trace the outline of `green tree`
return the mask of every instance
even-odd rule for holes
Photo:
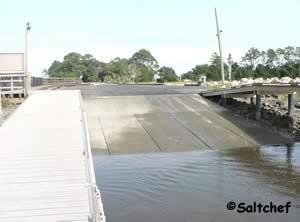
[[[154,75],[157,73],[159,66],[157,61],[154,57],[149,51],[145,49],[142,49],[137,52],[133,54],[133,56],[129,59],[129,63],[131,64],[135,64],[136,65],[135,70],[137,74],[137,78],[134,79],[137,81],[151,81],[154,79]]]
[[[99,81],[105,82],[104,81],[105,77],[109,75],[109,64],[102,62],[97,61],[97,72]]]
[[[252,47],[253,48],[250,48],[247,52],[243,58],[242,56],[241,62],[243,65],[251,67],[251,69],[253,69],[254,70],[256,66],[259,62],[259,59],[261,55],[260,51],[256,48]]]
[[[133,54],[133,55],[129,60],[131,64],[142,64],[146,66],[148,68],[153,70],[157,70],[159,67],[157,60],[154,57],[149,51],[145,49],[142,49],[137,52]]]
[[[220,60],[220,56],[215,52],[214,52],[211,57],[211,58],[209,62],[210,65],[207,74],[207,79],[210,80],[221,80],[221,70],[220,66],[221,66]],[[225,64],[224,63],[224,73],[226,70]]]
[[[176,74],[175,70],[173,68],[169,67],[166,67],[165,66],[161,67],[158,71],[158,75],[159,74],[161,80],[166,81],[177,81],[178,76]]]
[[[276,51],[272,49],[268,49],[266,53],[267,59],[266,64],[270,66],[270,67],[274,67],[275,63],[276,59],[277,61],[277,56]]]
[[[79,53],[74,52],[67,54],[64,58],[63,65],[63,69],[64,73],[68,73],[69,76],[76,77],[80,77],[83,73],[85,71],[85,67],[82,63],[81,60],[81,56]]]
[[[88,82],[94,82],[99,81],[99,76],[97,70],[98,61],[90,54],[85,54],[85,55],[81,57],[81,61],[79,62],[85,67],[83,68],[82,69],[82,76],[83,81]]]
[[[276,56],[277,60],[276,62],[278,66],[280,66],[284,64],[285,62],[285,61],[284,57],[285,53],[284,49],[278,48],[276,51]]]
[[[188,79],[196,81],[197,77],[194,75],[193,71],[188,71],[188,72],[181,75],[181,79],[184,80],[184,79]]]
[[[55,60],[51,65],[48,70],[49,71],[47,71],[50,77],[57,77],[59,74],[63,72],[63,64],[60,62]]]
[[[136,78],[135,76],[135,81],[138,82],[148,82],[153,81],[154,75],[154,74],[153,70],[149,69],[148,67],[143,64],[138,64],[137,67],[138,72]]]
[[[295,48],[291,46],[287,46],[289,47],[285,47],[284,50],[284,56],[285,62],[289,63],[293,63],[295,61],[295,57],[294,54]]]

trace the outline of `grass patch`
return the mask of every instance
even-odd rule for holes
[[[279,101],[286,103],[288,102],[288,95],[279,95],[278,98]],[[295,102],[300,102],[300,94],[297,93],[295,96]]]
[[[21,104],[22,103],[24,99],[18,98],[12,98],[6,97],[2,97],[1,100],[1,104],[3,109],[9,109]]]
[[[11,102],[9,98],[4,97],[2,98],[1,99],[1,104],[3,109],[7,109],[12,106]]]

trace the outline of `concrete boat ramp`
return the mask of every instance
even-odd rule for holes
[[[120,154],[142,153],[165,152],[171,152],[211,150],[220,150],[236,148],[241,148],[258,147],[259,145],[280,144],[285,144],[293,142],[292,141],[273,132],[267,130],[256,122],[234,115],[231,111],[200,96],[195,94],[171,94],[167,95],[101,96],[86,96],[84,99],[84,108],[87,114],[87,119],[90,135],[91,146],[100,153],[113,155]]]
[[[78,90],[70,91],[40,91],[30,96],[0,128],[0,154],[1,158],[0,165],[0,221],[44,221],[91,221],[96,222],[105,220],[100,196],[96,186],[93,166],[84,115],[81,108],[81,96]]]

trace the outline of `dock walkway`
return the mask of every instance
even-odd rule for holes
[[[80,92],[76,90],[68,91],[40,91],[30,96],[0,128],[0,221],[44,221],[104,221],[103,211],[96,202],[94,170],[86,133],[85,120],[81,107],[81,99]]]

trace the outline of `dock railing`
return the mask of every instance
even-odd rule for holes
[[[31,85],[32,87],[41,86],[67,86],[80,85],[81,83],[81,79],[79,78],[62,78],[58,77],[52,78],[32,77],[31,78]]]
[[[86,167],[88,172],[87,172],[89,180],[89,190],[90,206],[91,212],[90,210],[91,217],[92,215],[91,221],[96,222],[106,222],[101,195],[96,183],[95,171],[94,167],[92,154],[90,144],[88,127],[87,126],[86,113],[82,112],[83,125],[84,129],[84,136],[85,150],[83,151],[85,155],[86,159]]]

